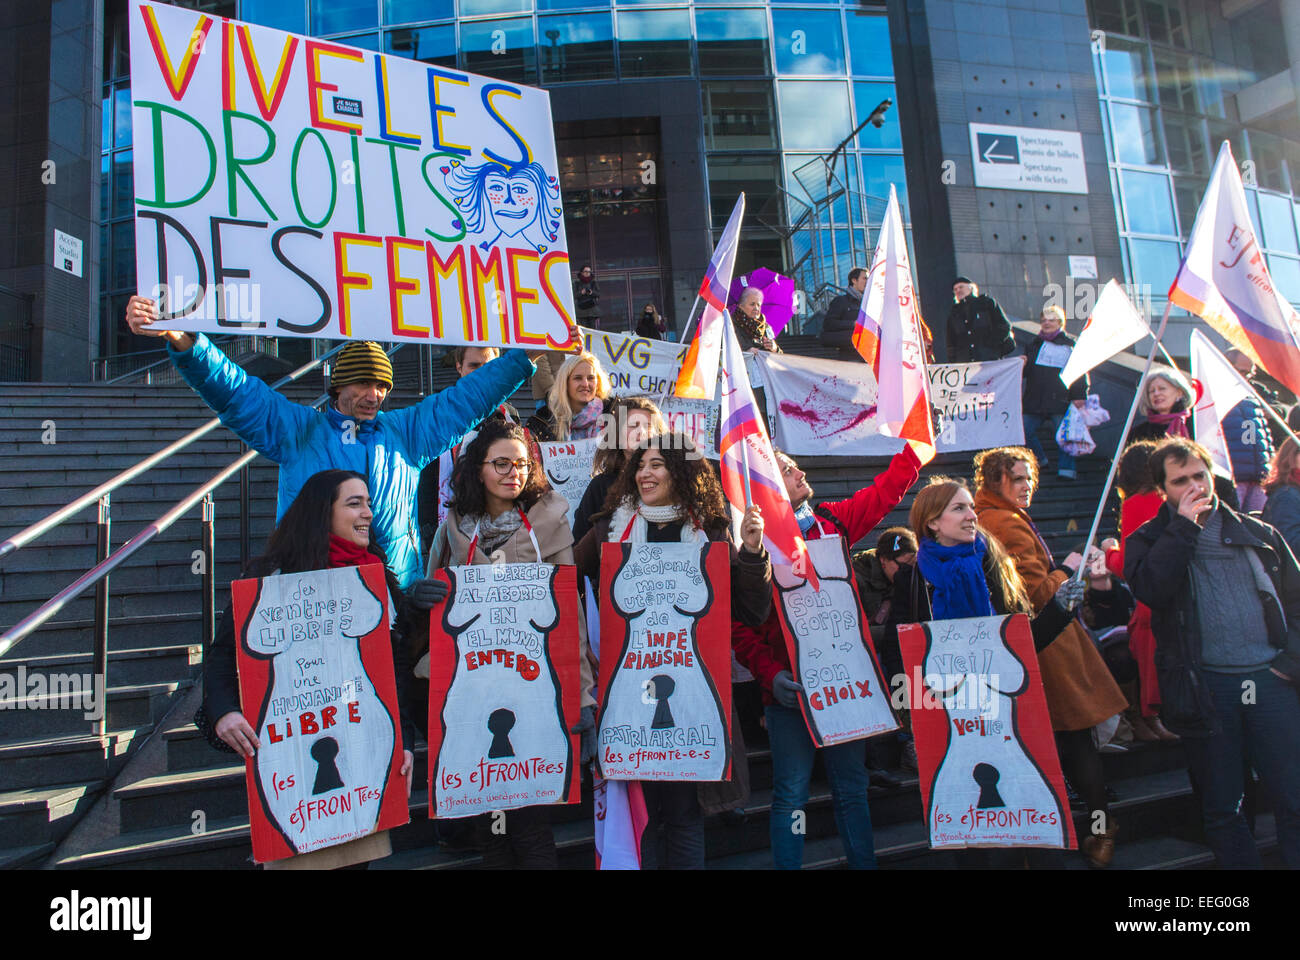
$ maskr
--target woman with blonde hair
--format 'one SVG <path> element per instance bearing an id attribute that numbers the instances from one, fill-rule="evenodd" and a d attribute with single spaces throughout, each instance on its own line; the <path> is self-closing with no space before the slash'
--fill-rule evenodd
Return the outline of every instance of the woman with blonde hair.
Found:
<path id="1" fill-rule="evenodd" d="M 1269 473 L 1263 484 L 1264 489 L 1268 496 L 1261 518 L 1280 532 L 1294 554 L 1300 553 L 1300 447 L 1294 438 L 1288 437 L 1282 444 L 1273 459 Z"/>
<path id="2" fill-rule="evenodd" d="M 1135 423 L 1130 430 L 1126 443 L 1132 443 L 1139 440 L 1160 440 L 1168 436 L 1190 437 L 1189 421 L 1193 404 L 1194 394 L 1192 387 L 1180 372 L 1170 367 L 1156 365 L 1148 374 L 1143 383 L 1137 406 L 1138 412 L 1146 419 L 1141 423 Z"/>
<path id="3" fill-rule="evenodd" d="M 547 401 L 529 420 L 527 426 L 534 439 L 540 442 L 586 439 L 597 436 L 601 429 L 604 404 L 609 395 L 608 379 L 596 356 L 584 350 L 582 353 L 569 355 L 559 368 L 547 394 Z"/>

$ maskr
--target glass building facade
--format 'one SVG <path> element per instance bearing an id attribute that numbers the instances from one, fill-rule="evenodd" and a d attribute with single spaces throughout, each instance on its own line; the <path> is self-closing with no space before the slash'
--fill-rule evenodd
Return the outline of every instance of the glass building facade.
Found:
<path id="1" fill-rule="evenodd" d="M 897 100 L 885 3 L 677 3 L 613 0 L 202 0 L 179 4 L 260 24 L 513 81 L 551 88 L 592 83 L 631 84 L 675 78 L 698 79 L 708 203 L 694 227 L 707 226 L 716 240 L 740 191 L 747 195 L 747 217 L 736 272 L 764 265 L 790 274 L 815 263 L 821 283 L 842 285 L 850 267 L 870 258 L 868 223 L 878 223 L 891 182 L 897 184 L 906 221 L 906 184 L 897 104 L 885 113 L 882 127 L 867 126 L 835 156 L 829 175 L 824 161 L 883 100 Z M 572 267 L 591 261 L 602 276 L 619 278 L 602 289 L 616 318 L 639 311 L 642 301 L 654 301 L 673 318 L 667 295 L 669 270 L 700 272 L 704 264 L 670 264 L 655 245 L 663 229 L 662 192 L 673 185 L 646 173 L 645 161 L 655 162 L 656 132 L 652 125 L 558 122 L 557 141 Z M 106 19 L 102 171 L 103 343 L 119 340 L 125 301 L 134 290 L 129 73 L 124 2 L 109 0 Z"/>
<path id="2" fill-rule="evenodd" d="M 1206 3 L 1190 0 L 1089 0 L 1093 50 L 1113 192 L 1127 276 L 1131 283 L 1151 286 L 1158 309 L 1163 309 L 1165 292 L 1177 270 L 1221 142 L 1227 139 L 1242 171 L 1249 210 L 1275 284 L 1287 299 L 1300 306 L 1300 143 L 1241 123 L 1235 94 L 1290 67 L 1276 8 L 1264 3 L 1233 18 L 1228 29 L 1212 29 Z"/>

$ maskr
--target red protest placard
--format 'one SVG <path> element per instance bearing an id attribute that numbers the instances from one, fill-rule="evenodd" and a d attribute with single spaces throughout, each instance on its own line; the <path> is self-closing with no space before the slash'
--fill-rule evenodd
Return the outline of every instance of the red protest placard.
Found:
<path id="1" fill-rule="evenodd" d="M 1029 846 L 1074 849 L 1076 839 L 1027 616 L 1021 614 L 901 625 L 899 629 L 900 646 L 908 680 L 908 696 L 917 751 L 921 791 L 932 848 Z"/>
<path id="2" fill-rule="evenodd" d="M 445 568 L 436 575 L 449 583 L 448 600 L 433 609 L 430 632 L 429 725 L 429 792 L 431 817 L 454 818 L 532 805 L 580 802 L 579 738 L 568 731 L 578 722 L 580 709 L 579 639 L 575 567 L 568 565 L 519 563 L 470 565 Z"/>
<path id="3" fill-rule="evenodd" d="M 600 580 L 601 614 L 601 650 L 599 680 L 598 758 L 603 777 L 613 780 L 728 780 L 731 774 L 731 631 L 730 552 L 727 543 L 603 543 Z"/>
<path id="4" fill-rule="evenodd" d="M 403 750 L 389 628 L 388 593 L 382 566 L 374 564 L 234 581 L 232 587 L 242 710 L 262 744 L 245 765 L 254 860 L 261 863 L 322 849 L 409 822 L 405 780 L 400 774 Z"/>
<path id="5" fill-rule="evenodd" d="M 820 581 L 820 590 L 814 590 L 805 577 L 797 575 L 789 565 L 773 564 L 774 598 L 795 680 L 803 686 L 798 701 L 813 741 L 819 747 L 861 739 L 896 729 L 898 725 L 891 709 L 889 688 L 885 684 L 860 604 L 853 570 L 843 537 L 835 536 L 808 540 L 809 557 Z"/>

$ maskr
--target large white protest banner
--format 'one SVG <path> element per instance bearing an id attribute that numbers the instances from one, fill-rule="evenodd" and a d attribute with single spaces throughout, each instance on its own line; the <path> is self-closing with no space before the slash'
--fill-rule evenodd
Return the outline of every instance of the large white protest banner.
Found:
<path id="1" fill-rule="evenodd" d="M 1007 445 L 1021 445 L 1024 441 L 1021 395 L 1023 365 L 1019 356 L 1000 360 L 969 363 L 928 365 L 932 406 L 938 415 L 937 448 L 942 453 L 978 450 Z"/>
<path id="2" fill-rule="evenodd" d="M 773 445 L 792 455 L 860 456 L 891 455 L 904 447 L 904 440 L 881 435 L 878 430 L 876 400 L 878 388 L 870 367 L 863 362 L 826 360 L 783 354 L 761 352 L 754 355 L 761 372 L 769 422 L 773 427 Z"/>
<path id="3" fill-rule="evenodd" d="M 642 396 L 657 397 L 675 382 L 680 362 L 687 346 L 681 344 L 589 329 L 584 327 L 582 331 L 585 349 L 597 357 L 608 376 L 610 395 L 615 396 Z"/>
<path id="4" fill-rule="evenodd" d="M 586 439 L 539 443 L 544 472 L 551 488 L 561 494 L 569 505 L 568 515 L 570 524 L 576 515 L 576 510 L 591 481 L 593 461 L 600 441 L 599 436 Z"/>
<path id="5" fill-rule="evenodd" d="M 789 565 L 773 563 L 773 577 L 781 624 L 796 681 L 803 687 L 798 700 L 815 745 L 826 746 L 861 739 L 896 729 L 898 725 L 890 708 L 890 695 L 870 643 L 870 631 L 864 621 L 856 589 L 854 573 L 843 538 L 838 536 L 807 540 L 808 551 L 821 586 L 816 591 L 805 577 L 797 575 Z"/>
<path id="6" fill-rule="evenodd" d="M 138 289 L 159 298 L 164 327 L 214 333 L 253 332 L 273 335 L 567 348 L 573 307 L 549 97 L 545 91 L 163 4 L 129 3 Z"/>

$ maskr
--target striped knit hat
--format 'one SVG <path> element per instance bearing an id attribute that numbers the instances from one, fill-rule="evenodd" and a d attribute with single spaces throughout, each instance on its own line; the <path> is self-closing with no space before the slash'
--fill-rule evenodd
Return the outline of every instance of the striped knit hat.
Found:
<path id="1" fill-rule="evenodd" d="M 378 381 L 386 383 L 389 389 L 393 389 L 393 370 L 390 360 L 380 344 L 370 341 L 354 341 L 345 346 L 336 357 L 332 372 L 330 386 L 336 388 L 352 383 L 367 381 Z"/>

